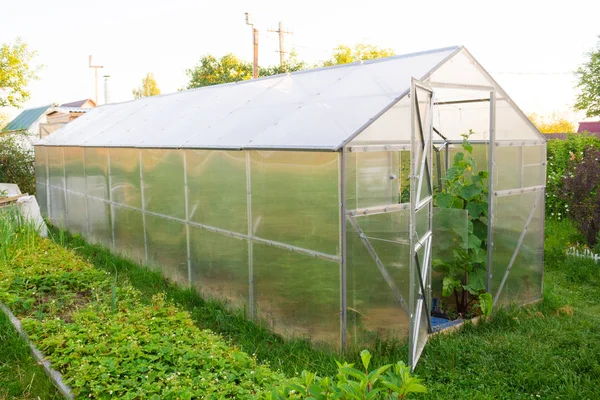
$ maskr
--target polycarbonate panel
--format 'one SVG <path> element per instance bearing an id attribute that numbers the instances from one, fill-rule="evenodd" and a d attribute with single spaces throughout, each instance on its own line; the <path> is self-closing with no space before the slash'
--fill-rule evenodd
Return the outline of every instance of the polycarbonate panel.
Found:
<path id="1" fill-rule="evenodd" d="M 65 187 L 64 171 L 63 156 L 63 148 L 55 147 L 48 147 L 47 152 L 49 172 L 49 184 L 57 188 L 64 189 Z"/>
<path id="2" fill-rule="evenodd" d="M 66 228 L 66 213 L 65 194 L 64 190 L 51 186 L 49 189 L 50 191 L 50 202 L 48 210 L 49 212 L 49 216 L 53 224 L 61 228 Z"/>
<path id="3" fill-rule="evenodd" d="M 140 211 L 114 205 L 112 209 L 113 214 L 114 232 L 114 239 L 116 251 L 128 258 L 136 262 L 145 263 L 145 254 L 144 231 L 143 225 L 142 212 Z"/>
<path id="4" fill-rule="evenodd" d="M 87 231 L 86 204 L 85 196 L 82 194 L 67 192 L 67 212 L 66 217 L 67 227 L 70 232 L 86 235 Z"/>
<path id="5" fill-rule="evenodd" d="M 495 149 L 494 159 L 495 165 L 494 171 L 495 175 L 494 186 L 495 191 L 508 189 L 521 188 L 523 179 L 522 174 L 522 147 L 511 147 L 497 146 Z"/>
<path id="6" fill-rule="evenodd" d="M 203 150 L 188 150 L 186 155 L 188 194 L 189 220 L 202 224 L 240 233 L 248 234 L 247 211 L 246 152 L 241 151 Z"/>
<path id="7" fill-rule="evenodd" d="M 157 267 L 165 277 L 184 286 L 189 283 L 188 273 L 187 252 L 187 244 L 185 224 L 175 221 L 152 215 L 146 215 L 145 220 L 148 251 L 148 264 Z"/>
<path id="8" fill-rule="evenodd" d="M 136 149 L 122 148 L 114 148 L 109 150 L 110 156 L 110 177 L 112 196 L 112 201 L 118 203 L 134 207 L 141 209 L 141 190 L 139 155 L 140 150 Z"/>
<path id="9" fill-rule="evenodd" d="M 248 241 L 193 226 L 190 226 L 191 280 L 192 286 L 198 290 L 204 298 L 223 300 L 233 307 L 247 309 L 249 292 L 249 280 Z"/>
<path id="10" fill-rule="evenodd" d="M 357 152 L 348 157 L 347 165 L 353 162 L 354 179 L 353 185 L 349 188 L 347 187 L 347 193 L 349 204 L 356 204 L 356 208 L 365 208 L 379 206 L 385 206 L 399 203 L 398 173 L 399 169 L 399 152 Z M 356 193 L 349 193 L 348 189 L 355 189 Z"/>
<path id="11" fill-rule="evenodd" d="M 545 165 L 533 165 L 531 166 L 524 166 L 523 169 L 522 187 L 541 186 L 545 185 L 546 181 L 546 170 Z"/>
<path id="12" fill-rule="evenodd" d="M 415 366 L 427 342 L 429 332 L 429 328 L 427 320 L 427 315 L 431 311 L 426 307 L 430 304 L 431 294 L 429 288 L 429 275 L 423 269 L 428 267 L 425 261 L 426 250 L 426 246 L 422 246 L 416 253 L 419 261 L 419 268 L 414 268 L 412 303 L 411 304 L 411 312 L 414 316 L 413 328 L 416 335 L 413 333 L 410 337 L 409 346 L 411 347 L 410 352 L 411 356 L 411 365 Z M 419 274 L 421 274 L 423 286 L 426 292 L 424 296 L 421 287 L 421 283 L 419 279 Z M 427 305 L 424 300 L 424 299 L 427 299 Z"/>
<path id="13" fill-rule="evenodd" d="M 453 251 L 457 249 L 466 249 L 468 237 L 468 211 L 463 209 L 445 208 L 433 207 L 433 213 L 432 246 L 432 259 L 435 266 L 435 261 L 438 260 L 445 262 L 454 262 L 454 257 Z M 453 303 L 453 298 L 442 298 L 444 271 L 432 267 L 432 292 L 433 297 L 440 301 Z"/>
<path id="14" fill-rule="evenodd" d="M 417 204 L 432 195 L 431 176 L 432 162 L 432 152 L 431 109 L 431 104 L 433 97 L 431 93 L 416 86 L 415 91 L 418 101 L 418 108 L 415 114 L 415 133 L 416 143 L 412 148 L 413 155 L 415 156 L 417 181 L 416 186 Z"/>
<path id="15" fill-rule="evenodd" d="M 251 170 L 253 234 L 259 237 L 329 254 L 339 254 L 338 153 L 305 152 L 251 151 Z"/>
<path id="16" fill-rule="evenodd" d="M 46 147 L 36 146 L 35 149 L 35 171 L 36 183 L 46 185 L 47 175 L 46 167 L 47 165 Z"/>
<path id="17" fill-rule="evenodd" d="M 458 49 L 453 47 L 328 68 L 322 68 L 240 82 L 145 98 L 93 109 L 63 128 L 60 133 L 44 138 L 40 144 L 126 147 L 173 148 L 221 148 L 236 149 L 257 147 L 266 148 L 337 149 L 351 136 L 370 121 L 396 98 L 407 92 L 412 77 L 421 78 Z"/>
<path id="18" fill-rule="evenodd" d="M 324 343 L 336 347 L 340 346 L 340 264 L 311 256 L 259 243 L 254 243 L 253 253 L 254 257 L 254 295 L 257 317 L 266 323 L 271 329 L 287 338 L 298 337 L 307 338 L 316 343 Z"/>
<path id="19" fill-rule="evenodd" d="M 101 244 L 106 247 L 112 247 L 112 234 L 111 221 L 110 206 L 108 202 L 107 202 L 89 197 L 87 198 L 88 218 L 88 235 L 87 237 L 90 242 Z"/>
<path id="20" fill-rule="evenodd" d="M 185 181 L 183 165 L 183 152 L 179 150 L 142 149 L 143 179 L 145 210 L 157 213 L 182 219 L 185 219 Z"/>
<path id="21" fill-rule="evenodd" d="M 523 303 L 537 299 L 541 296 L 542 271 L 543 267 L 543 221 L 544 217 L 543 192 L 539 191 L 494 198 L 494 212 L 492 268 L 492 292 L 495 297 L 505 275 L 511 259 L 518 246 L 521 235 L 535 203 L 539 199 L 530 224 L 528 227 L 503 290 L 498 300 L 499 304 Z"/>
<path id="22" fill-rule="evenodd" d="M 384 113 L 355 138 L 350 142 L 350 146 L 374 144 L 408 144 L 410 141 L 410 121 L 411 115 L 410 98 L 406 96 Z"/>
<path id="23" fill-rule="evenodd" d="M 355 224 L 359 226 L 366 237 L 368 244 L 362 239 L 348 219 L 347 226 L 347 321 L 348 343 L 358 346 L 370 343 L 377 339 L 400 339 L 408 336 L 410 322 L 407 312 L 402 305 L 402 298 L 408 308 L 410 289 L 410 249 L 408 241 L 409 210 L 391 213 L 355 217 Z M 383 271 L 368 250 L 366 245 L 370 247 L 383 266 Z"/>
<path id="24" fill-rule="evenodd" d="M 84 166 L 84 150 L 80 147 L 66 147 L 63 149 L 64 153 L 65 170 L 66 182 L 66 186 L 68 190 L 82 194 L 86 193 Z"/>
<path id="25" fill-rule="evenodd" d="M 86 180 L 86 189 L 87 195 L 97 198 L 107 200 L 109 199 L 108 163 L 108 150 L 105 148 L 85 148 L 84 151 L 85 164 Z"/>
<path id="26" fill-rule="evenodd" d="M 45 184 L 36 182 L 36 192 L 35 194 L 36 200 L 40 208 L 40 211 L 43 217 L 48 217 L 47 191 L 47 187 Z"/>

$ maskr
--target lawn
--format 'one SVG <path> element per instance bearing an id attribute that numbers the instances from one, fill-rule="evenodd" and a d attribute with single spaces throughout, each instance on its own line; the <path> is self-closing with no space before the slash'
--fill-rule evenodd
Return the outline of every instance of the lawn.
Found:
<path id="1" fill-rule="evenodd" d="M 39 399 L 58 399 L 62 398 L 51 382 L 47 377 L 42 367 L 37 365 L 31 354 L 30 348 L 18 334 L 6 316 L 0 312 L 0 399 Z"/>
<path id="2" fill-rule="evenodd" d="M 460 333 L 431 337 L 415 372 L 424 379 L 429 392 L 421 398 L 450 399 L 460 398 L 491 399 L 501 398 L 600 399 L 600 265 L 581 259 L 567 258 L 564 254 L 565 244 L 580 239 L 576 229 L 567 221 L 548 221 L 546 227 L 546 267 L 544 281 L 544 298 L 541 303 L 523 308 L 497 311 L 493 318 L 476 326 L 468 324 Z M 256 356 L 258 363 L 268 363 L 271 370 L 278 370 L 290 377 L 306 369 L 325 376 L 336 373 L 335 353 L 315 348 L 305 341 L 285 341 L 265 328 L 246 321 L 241 313 L 230 312 L 222 303 L 204 301 L 192 291 L 179 288 L 165 280 L 160 275 L 113 255 L 100 247 L 87 244 L 83 239 L 53 230 L 55 240 L 65 247 L 72 249 L 99 270 L 107 272 L 109 281 L 117 280 L 120 285 L 129 285 L 136 291 L 141 307 L 152 304 L 161 293 L 178 308 L 188 311 L 195 328 L 208 329 L 221 335 L 226 345 Z M 372 347 L 373 363 L 377 365 L 406 359 L 407 351 L 405 343 L 379 342 Z M 32 396 L 50 397 L 43 386 L 31 391 Z M 351 351 L 344 357 L 350 362 L 358 362 L 358 352 Z M 28 385 L 22 383 L 16 391 L 22 394 Z M 12 368 L 16 363 L 3 361 Z"/>

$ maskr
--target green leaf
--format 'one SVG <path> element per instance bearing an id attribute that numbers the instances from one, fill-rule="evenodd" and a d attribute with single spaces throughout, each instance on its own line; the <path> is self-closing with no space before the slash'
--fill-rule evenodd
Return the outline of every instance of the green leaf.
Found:
<path id="1" fill-rule="evenodd" d="M 473 234 L 469 234 L 468 239 L 468 249 L 477 249 L 481 248 L 482 241 L 477 236 Z"/>
<path id="2" fill-rule="evenodd" d="M 486 288 L 486 284 L 487 274 L 485 270 L 478 268 L 480 269 L 476 269 L 468 274 L 468 286 L 467 290 L 473 294 L 477 294 Z"/>
<path id="3" fill-rule="evenodd" d="M 450 208 L 454 198 L 455 197 L 448 193 L 439 193 L 435 195 L 435 201 L 436 207 L 445 208 Z"/>
<path id="4" fill-rule="evenodd" d="M 474 219 L 476 219 L 483 215 L 487 214 L 488 206 L 488 204 L 483 202 L 478 202 L 472 201 L 467 204 L 466 208 L 468 211 L 470 217 Z"/>
<path id="5" fill-rule="evenodd" d="M 454 164 L 455 164 L 459 163 L 463 161 L 465 156 L 464 157 L 464 153 L 460 152 L 455 155 L 453 160 Z"/>
<path id="6" fill-rule="evenodd" d="M 369 364 L 371 359 L 371 355 L 369 351 L 367 350 L 362 350 L 360 354 L 363 365 L 366 371 L 367 369 L 368 371 Z"/>
<path id="7" fill-rule="evenodd" d="M 479 302 L 480 308 L 483 314 L 487 316 L 491 315 L 493 307 L 493 300 L 491 295 L 488 291 L 479 295 Z"/>
<path id="8" fill-rule="evenodd" d="M 467 200 L 471 200 L 481 194 L 483 190 L 479 185 L 471 184 L 469 185 L 463 186 L 458 192 L 459 195 L 463 198 Z"/>
<path id="9" fill-rule="evenodd" d="M 443 290 L 442 294 L 444 297 L 448 297 L 452 295 L 455 288 L 461 288 L 461 281 L 451 276 L 445 276 L 443 280 Z"/>

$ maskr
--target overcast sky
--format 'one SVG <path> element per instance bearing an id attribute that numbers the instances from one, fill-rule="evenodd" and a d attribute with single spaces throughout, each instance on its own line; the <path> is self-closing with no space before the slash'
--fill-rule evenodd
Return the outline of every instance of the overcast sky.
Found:
<path id="1" fill-rule="evenodd" d="M 333 48 L 340 44 L 368 43 L 391 48 L 398 54 L 456 45 L 465 45 L 526 113 L 548 114 L 554 111 L 565 114 L 575 122 L 579 117 L 571 111 L 576 92 L 572 73 L 594 46 L 600 33 L 600 1 L 585 0 L 555 1 L 508 0 L 498 1 L 407 1 L 399 0 L 377 1 L 284 0 L 226 1 L 181 0 L 123 0 L 81 1 L 13 0 L 2 2 L 0 20 L 0 43 L 11 42 L 18 36 L 39 52 L 36 62 L 45 66 L 39 80 L 30 86 L 32 96 L 26 107 L 77 100 L 94 96 L 93 74 L 88 67 L 88 55 L 94 55 L 94 64 L 106 66 L 100 74 L 111 74 L 111 95 L 113 102 L 132 99 L 131 89 L 138 85 L 146 72 L 153 72 L 163 93 L 175 91 L 188 83 L 185 70 L 195 65 L 203 54 L 210 53 L 219 56 L 231 52 L 248 61 L 252 58 L 251 28 L 245 25 L 244 12 L 250 12 L 260 33 L 259 61 L 262 66 L 279 63 L 277 34 L 266 32 L 282 21 L 293 34 L 285 37 L 287 49 L 295 49 L 300 59 L 315 62 L 329 57 Z M 19 110 L 3 110 L 13 117 Z"/>

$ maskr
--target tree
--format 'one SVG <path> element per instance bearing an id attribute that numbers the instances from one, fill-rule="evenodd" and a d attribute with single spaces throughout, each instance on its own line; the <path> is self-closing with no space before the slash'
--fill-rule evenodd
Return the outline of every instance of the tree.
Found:
<path id="1" fill-rule="evenodd" d="M 575 74 L 578 79 L 577 87 L 582 91 L 577 97 L 574 109 L 586 112 L 586 117 L 600 116 L 600 39 L 595 49 L 588 53 L 589 60 L 579 67 Z"/>
<path id="2" fill-rule="evenodd" d="M 211 55 L 206 55 L 202 57 L 200 63 L 196 66 L 186 71 L 190 81 L 186 87 L 189 89 L 225 83 L 234 82 L 251 79 L 253 71 L 252 63 L 241 60 L 234 55 L 230 53 L 218 59 Z M 267 67 L 259 67 L 259 76 L 262 77 L 297 71 L 307 68 L 307 64 L 303 61 L 299 61 L 296 54 L 293 50 L 284 65 L 279 65 Z"/>
<path id="3" fill-rule="evenodd" d="M 554 112 L 548 117 L 544 118 L 535 113 L 529 114 L 528 117 L 533 124 L 537 127 L 540 132 L 545 133 L 573 133 L 576 131 L 575 126 L 572 122 L 560 116 Z"/>
<path id="4" fill-rule="evenodd" d="M 142 83 L 139 87 L 132 90 L 133 95 L 135 99 L 157 95 L 161 93 L 153 74 L 148 72 L 144 78 L 143 77 Z"/>
<path id="5" fill-rule="evenodd" d="M 295 50 L 290 51 L 290 55 L 283 65 L 277 65 L 265 68 L 259 67 L 259 76 L 268 76 L 297 71 L 307 69 L 308 65 L 303 61 L 299 61 Z"/>
<path id="6" fill-rule="evenodd" d="M 387 48 L 381 48 L 375 45 L 357 44 L 353 49 L 346 45 L 341 45 L 335 48 L 331 59 L 323 62 L 323 66 L 328 66 L 351 63 L 362 60 L 370 60 L 395 55 L 394 50 Z"/>
<path id="7" fill-rule="evenodd" d="M 7 118 L 6 114 L 0 113 L 0 132 L 1 132 L 3 128 L 7 125 L 8 121 L 8 116 Z"/>
<path id="8" fill-rule="evenodd" d="M 230 53 L 218 59 L 209 54 L 203 56 L 199 64 L 190 69 L 186 70 L 186 73 L 190 79 L 186 89 L 191 89 L 200 87 L 245 80 L 252 78 L 253 67 L 251 63 L 239 59 L 234 55 Z"/>
<path id="9" fill-rule="evenodd" d="M 33 80 L 38 79 L 37 73 L 41 67 L 32 67 L 30 63 L 37 53 L 33 51 L 18 37 L 13 44 L 5 43 L 0 46 L 0 107 L 12 106 L 13 107 L 19 107 L 30 98 L 30 93 L 27 89 L 28 84 Z"/>

